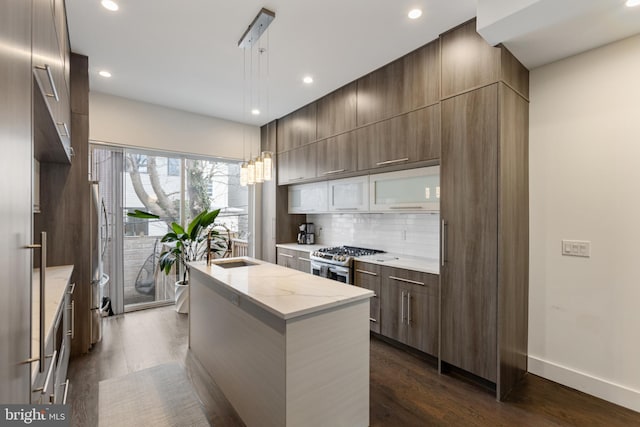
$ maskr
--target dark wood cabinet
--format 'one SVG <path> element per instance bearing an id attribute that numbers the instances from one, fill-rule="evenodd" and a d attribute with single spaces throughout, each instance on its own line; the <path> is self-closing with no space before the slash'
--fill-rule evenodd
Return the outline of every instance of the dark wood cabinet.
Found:
<path id="1" fill-rule="evenodd" d="M 354 264 L 354 285 L 360 287 L 368 289 L 374 292 L 374 296 L 370 300 L 370 329 L 372 332 L 381 333 L 381 328 L 380 303 L 381 299 L 381 284 L 382 278 L 380 274 L 380 265 L 356 261 Z"/>
<path id="2" fill-rule="evenodd" d="M 317 139 L 316 128 L 316 124 L 317 120 L 316 116 L 317 110 L 316 103 L 314 102 L 291 113 L 278 121 L 277 130 L 277 152 L 284 152 L 314 141 Z"/>
<path id="3" fill-rule="evenodd" d="M 440 105 L 436 104 L 380 122 L 356 130 L 358 145 L 358 170 L 365 170 L 425 160 L 438 159 L 440 155 Z"/>
<path id="4" fill-rule="evenodd" d="M 317 143 L 313 143 L 289 151 L 277 154 L 278 162 L 277 166 L 278 172 L 278 185 L 284 185 L 292 183 L 302 182 L 308 179 L 317 177 L 316 168 L 317 168 L 316 161 L 317 156 L 316 152 L 317 148 Z"/>
<path id="5" fill-rule="evenodd" d="M 306 251 L 300 251 L 292 249 L 277 247 L 277 264 L 282 266 L 300 271 L 306 273 L 310 273 L 310 266 L 309 253 Z"/>
<path id="6" fill-rule="evenodd" d="M 346 173 L 357 171 L 357 144 L 356 131 L 352 131 L 337 136 L 318 141 L 317 144 L 317 176 L 329 179 L 333 177 Z"/>
<path id="7" fill-rule="evenodd" d="M 438 292 L 439 280 L 437 275 L 430 274 L 396 268 L 382 267 L 381 316 L 382 320 L 381 334 L 432 355 L 438 355 Z"/>
<path id="8" fill-rule="evenodd" d="M 528 70 L 503 46 L 494 47 L 488 44 L 476 31 L 476 21 L 474 19 L 440 36 L 442 53 L 442 99 L 470 90 L 478 88 L 502 80 L 527 99 L 529 95 L 528 86 Z"/>
<path id="9" fill-rule="evenodd" d="M 528 163 L 527 124 L 528 102 L 503 83 L 497 83 L 447 99 L 442 102 L 441 217 L 443 224 L 443 246 L 441 274 L 441 360 L 497 384 L 497 397 L 503 397 L 526 370 L 527 323 L 528 195 L 527 167 Z"/>
<path id="10" fill-rule="evenodd" d="M 321 98 L 317 102 L 317 139 L 323 139 L 347 131 L 354 129 L 356 126 L 356 92 L 357 84 L 353 82 Z"/>
<path id="11" fill-rule="evenodd" d="M 440 81 L 439 83 L 440 63 L 439 41 L 436 40 L 397 60 L 363 77 L 357 81 L 357 125 L 359 126 L 385 119 L 435 103 L 439 102 Z"/>

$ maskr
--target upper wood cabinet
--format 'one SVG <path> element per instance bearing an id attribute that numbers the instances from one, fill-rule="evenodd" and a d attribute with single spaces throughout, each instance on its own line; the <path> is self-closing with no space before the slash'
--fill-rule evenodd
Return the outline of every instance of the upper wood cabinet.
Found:
<path id="1" fill-rule="evenodd" d="M 346 173 L 357 171 L 357 145 L 356 132 L 352 131 L 337 136 L 322 140 L 317 142 L 317 176 L 329 178 Z"/>
<path id="2" fill-rule="evenodd" d="M 356 127 L 356 91 L 357 85 L 355 81 L 321 98 L 316 102 L 317 106 L 317 135 L 318 139 L 329 137 L 339 133 L 351 130 Z"/>
<path id="3" fill-rule="evenodd" d="M 436 40 L 397 60 L 363 77 L 357 81 L 357 124 L 359 126 L 378 121 L 431 104 L 437 103 L 440 98 L 440 88 L 439 77 L 440 71 L 439 48 L 439 41 Z"/>
<path id="4" fill-rule="evenodd" d="M 295 149 L 277 154 L 278 185 L 300 182 L 305 180 L 317 177 L 316 171 L 317 143 L 313 143 Z"/>
<path id="5" fill-rule="evenodd" d="M 448 32 L 441 35 L 442 61 L 442 98 L 446 98 L 469 90 L 478 88 L 502 80 L 527 99 L 529 95 L 528 82 L 528 71 L 504 46 L 494 47 L 490 46 L 476 31 L 476 20 L 474 19 Z"/>
<path id="6" fill-rule="evenodd" d="M 287 151 L 301 146 L 317 139 L 316 128 L 317 116 L 317 110 L 316 103 L 314 102 L 278 120 L 277 131 L 277 146 L 278 152 Z"/>
<path id="7" fill-rule="evenodd" d="M 439 158 L 440 150 L 440 106 L 437 104 L 361 128 L 356 131 L 358 144 L 358 170 L 365 170 L 412 162 Z"/>

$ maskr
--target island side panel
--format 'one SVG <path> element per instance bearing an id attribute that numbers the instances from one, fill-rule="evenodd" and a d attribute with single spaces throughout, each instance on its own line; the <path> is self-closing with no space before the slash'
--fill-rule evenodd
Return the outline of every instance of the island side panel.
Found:
<path id="1" fill-rule="evenodd" d="M 314 315 L 288 321 L 286 329 L 287 343 L 287 373 L 286 377 L 287 413 L 287 426 L 347 426 L 352 427 L 369 426 L 369 298 Z"/>
<path id="2" fill-rule="evenodd" d="M 280 331 L 273 327 L 273 322 L 265 323 L 245 311 L 251 303 L 237 294 L 238 306 L 231 302 L 231 291 L 216 283 L 214 279 L 192 268 L 190 289 L 191 309 L 189 316 L 190 332 L 190 346 L 193 353 L 218 385 L 247 426 L 285 426 L 285 347 L 284 320 Z"/>

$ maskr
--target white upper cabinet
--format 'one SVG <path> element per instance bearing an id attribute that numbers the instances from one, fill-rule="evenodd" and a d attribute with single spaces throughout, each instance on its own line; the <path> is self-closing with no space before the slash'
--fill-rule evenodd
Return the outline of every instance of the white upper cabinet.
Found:
<path id="1" fill-rule="evenodd" d="M 321 213 L 328 212 L 328 185 L 326 181 L 320 182 L 306 184 L 290 185 L 288 189 L 288 212 L 292 214 Z"/>
<path id="2" fill-rule="evenodd" d="M 440 169 L 438 165 L 430 167 L 371 175 L 369 176 L 370 206 L 370 212 L 439 212 L 440 192 Z"/>
<path id="3" fill-rule="evenodd" d="M 328 181 L 328 200 L 330 212 L 367 212 L 369 209 L 369 176 L 361 176 L 357 177 Z"/>

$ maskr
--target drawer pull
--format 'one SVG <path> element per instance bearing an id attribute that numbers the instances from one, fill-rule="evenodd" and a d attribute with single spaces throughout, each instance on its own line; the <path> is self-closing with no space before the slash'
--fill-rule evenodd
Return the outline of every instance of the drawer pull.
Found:
<path id="1" fill-rule="evenodd" d="M 374 272 L 370 272 L 365 270 L 357 269 L 356 268 L 356 272 L 357 272 L 373 276 L 378 276 L 378 274 Z"/>
<path id="2" fill-rule="evenodd" d="M 389 209 L 398 210 L 410 210 L 419 209 L 423 209 L 423 207 L 421 206 L 390 206 Z"/>
<path id="3" fill-rule="evenodd" d="M 64 384 L 65 388 L 63 396 L 62 402 L 63 406 L 65 403 L 66 405 L 68 392 L 69 386 L 69 379 L 67 379 Z"/>
<path id="4" fill-rule="evenodd" d="M 46 377 L 45 381 L 43 386 L 35 389 L 32 391 L 36 392 L 39 391 L 43 394 L 46 394 L 49 384 L 51 380 L 51 377 L 53 373 L 53 369 L 56 365 L 56 361 L 57 351 L 54 351 L 51 357 L 51 361 Z"/>
<path id="5" fill-rule="evenodd" d="M 36 66 L 36 68 L 41 70 L 45 70 L 51 87 L 53 93 L 51 94 L 46 94 L 47 97 L 52 97 L 57 101 L 55 102 L 59 102 L 59 98 L 51 70 L 51 67 L 47 64 L 43 65 L 45 66 Z"/>
<path id="6" fill-rule="evenodd" d="M 289 258 L 293 258 L 293 255 L 286 254 L 282 253 L 279 253 L 279 255 L 285 257 Z"/>
<path id="7" fill-rule="evenodd" d="M 65 132 L 65 134 L 60 136 L 69 137 L 70 135 L 70 133 L 67 124 L 64 122 L 57 122 L 58 127 L 59 126 L 62 126 Z"/>
<path id="8" fill-rule="evenodd" d="M 408 158 L 402 158 L 400 159 L 390 160 L 379 162 L 376 163 L 377 166 L 392 164 L 402 162 L 408 161 L 410 159 Z"/>
<path id="9" fill-rule="evenodd" d="M 425 286 L 425 283 L 408 279 L 401 278 L 394 276 L 389 276 L 389 278 L 395 280 L 407 283 L 423 286 Z"/>
<path id="10" fill-rule="evenodd" d="M 298 257 L 298 260 L 310 262 L 310 259 Z"/>
<path id="11" fill-rule="evenodd" d="M 373 318 L 369 318 L 369 321 L 372 322 L 377 323 L 377 320 Z"/>
<path id="12" fill-rule="evenodd" d="M 325 175 L 338 173 L 343 172 L 346 170 L 344 169 L 338 169 L 340 170 L 335 170 L 324 172 L 322 173 Z"/>
<path id="13" fill-rule="evenodd" d="M 337 211 L 349 211 L 358 210 L 358 208 L 356 207 L 351 207 L 349 208 L 333 208 Z"/>
<path id="14" fill-rule="evenodd" d="M 69 289 L 68 294 L 72 295 L 74 293 L 76 285 L 77 284 L 73 283 L 70 286 L 70 291 Z"/>

